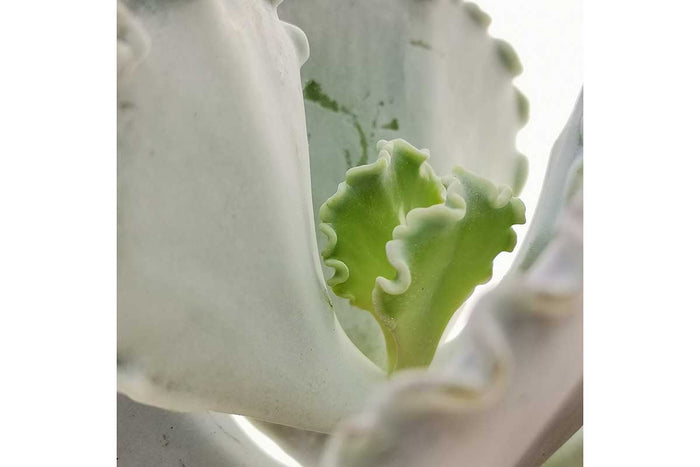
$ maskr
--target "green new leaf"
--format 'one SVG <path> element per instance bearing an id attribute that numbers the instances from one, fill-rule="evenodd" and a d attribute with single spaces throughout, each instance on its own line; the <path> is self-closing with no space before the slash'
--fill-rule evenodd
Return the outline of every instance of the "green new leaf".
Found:
<path id="1" fill-rule="evenodd" d="M 322 254 L 326 265 L 335 268 L 334 276 L 328 281 L 336 295 L 346 298 L 355 306 L 372 311 L 372 291 L 377 277 L 391 275 L 394 271 L 387 259 L 385 251 L 387 242 L 391 240 L 393 229 L 400 224 L 410 210 L 443 202 L 445 198 L 445 188 L 426 161 L 429 156 L 402 140 L 395 140 L 391 142 L 381 141 L 377 144 L 379 155 L 375 163 L 349 169 L 346 174 L 346 181 L 340 184 L 337 192 L 322 205 L 320 210 L 321 230 L 328 238 L 328 243 Z"/>
<path id="2" fill-rule="evenodd" d="M 426 161 L 429 156 L 402 140 L 378 143 L 380 153 L 376 163 L 349 170 L 337 193 L 321 207 L 321 229 L 328 237 L 328 245 L 322 254 L 327 265 L 336 270 L 329 282 L 336 294 L 349 299 L 351 303 L 372 313 L 379 323 L 385 335 L 390 370 L 429 364 L 442 334 L 451 316 L 478 285 L 491 279 L 493 258 L 502 251 L 512 251 L 517 240 L 511 225 L 524 222 L 524 206 L 507 187 L 498 188 L 489 181 L 456 167 L 452 175 L 440 180 Z"/>
<path id="3" fill-rule="evenodd" d="M 386 248 L 388 259 L 398 273 L 391 276 L 378 278 L 373 293 L 374 312 L 383 319 L 383 327 L 394 337 L 397 355 L 395 369 L 428 365 L 432 359 L 443 332 L 453 314 L 472 293 L 475 287 L 491 280 L 493 259 L 502 251 L 512 251 L 516 243 L 516 234 L 510 226 L 525 223 L 523 202 L 513 196 L 509 187 L 498 188 L 488 181 L 458 167 L 453 170 L 453 177 L 447 178 L 447 199 L 444 204 L 411 211 L 406 218 L 406 222 L 396 228 Z"/>

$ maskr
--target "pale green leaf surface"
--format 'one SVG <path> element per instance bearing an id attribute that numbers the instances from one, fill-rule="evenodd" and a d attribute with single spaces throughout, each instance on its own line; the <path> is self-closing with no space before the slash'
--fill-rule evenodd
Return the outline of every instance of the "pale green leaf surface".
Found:
<path id="1" fill-rule="evenodd" d="M 395 339 L 397 347 L 396 369 L 413 366 L 424 366 L 430 363 L 440 338 L 452 315 L 471 294 L 476 286 L 491 279 L 493 259 L 502 251 L 512 251 L 516 243 L 516 235 L 510 226 L 525 223 L 525 207 L 519 199 L 513 197 L 509 187 L 498 188 L 489 181 L 456 167 L 448 186 L 447 200 L 444 204 L 414 210 L 407 215 L 406 222 L 394 230 L 392 241 L 387 244 L 387 254 L 390 262 L 398 272 L 393 280 L 383 277 L 378 278 L 374 294 L 375 311 L 384 320 L 384 324 Z"/>
<path id="2" fill-rule="evenodd" d="M 509 187 L 498 188 L 489 181 L 456 167 L 452 176 L 440 180 L 427 163 L 428 155 L 402 140 L 378 143 L 379 155 L 375 163 L 350 169 L 336 192 L 321 208 L 321 230 L 328 236 L 328 243 L 322 254 L 327 265 L 336 270 L 328 282 L 338 296 L 348 298 L 351 304 L 371 312 L 380 324 L 386 341 L 390 369 L 426 365 L 430 363 L 440 338 L 451 316 L 478 285 L 491 279 L 493 258 L 502 251 L 512 251 L 516 238 L 511 225 L 524 222 L 524 207 L 521 201 L 513 198 Z"/>
<path id="3" fill-rule="evenodd" d="M 323 279 L 315 235 L 306 131 L 299 68 L 309 52 L 303 32 L 279 21 L 273 4 L 256 0 L 189 2 L 146 2 L 134 0 L 120 6 L 129 10 L 120 16 L 123 56 L 140 58 L 123 64 L 118 82 L 117 144 L 118 160 L 117 278 L 118 284 L 117 351 L 118 390 L 136 401 L 177 411 L 215 411 L 238 414 L 315 431 L 329 431 L 341 419 L 359 408 L 385 375 L 359 352 L 336 321 Z M 141 44 L 149 44 L 145 55 Z"/>
<path id="4" fill-rule="evenodd" d="M 337 295 L 349 299 L 351 304 L 372 311 L 372 292 L 377 276 L 393 274 L 393 269 L 386 258 L 385 246 L 392 238 L 392 232 L 411 209 L 429 206 L 443 202 L 445 189 L 441 182 L 426 162 L 428 154 L 420 151 L 403 140 L 395 140 L 391 142 L 380 141 L 378 145 L 379 153 L 377 161 L 372 164 L 350 169 L 346 175 L 346 181 L 340 184 L 338 192 L 322 205 L 320 215 L 322 221 L 321 228 L 329 240 L 322 254 L 327 265 L 335 268 L 335 275 L 328 281 Z"/>

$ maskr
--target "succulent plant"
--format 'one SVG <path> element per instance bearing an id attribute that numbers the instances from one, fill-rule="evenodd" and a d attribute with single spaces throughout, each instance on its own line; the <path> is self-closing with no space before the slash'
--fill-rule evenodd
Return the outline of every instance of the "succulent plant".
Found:
<path id="1" fill-rule="evenodd" d="M 118 390 L 136 401 L 176 411 L 211 411 L 249 416 L 283 443 L 295 437 L 293 428 L 275 429 L 273 424 L 333 434 L 324 456 L 324 465 L 379 465 L 387 460 L 419 463 L 431 455 L 445 465 L 463 455 L 492 460 L 493 450 L 475 451 L 486 436 L 505 438 L 525 422 L 537 428 L 515 440 L 510 460 L 523 457 L 567 405 L 575 408 L 580 380 L 580 245 L 582 154 L 581 103 L 555 148 L 541 199 L 512 271 L 496 289 L 480 301 L 467 327 L 449 344 L 437 346 L 450 318 L 478 284 L 490 279 L 492 258 L 516 245 L 511 225 L 525 222 L 523 205 L 516 197 L 527 177 L 527 161 L 515 147 L 516 134 L 527 120 L 527 101 L 511 82 L 522 68 L 510 45 L 488 35 L 489 17 L 473 4 L 449 0 L 368 0 L 332 3 L 319 0 L 283 3 L 278 19 L 278 2 L 258 0 L 122 1 L 118 7 Z M 555 384 L 562 401 L 544 393 L 538 411 L 526 419 L 508 412 L 508 401 L 525 393 L 537 398 L 527 371 L 566 365 Z M 433 428 L 446 442 L 419 453 L 416 438 Z"/>

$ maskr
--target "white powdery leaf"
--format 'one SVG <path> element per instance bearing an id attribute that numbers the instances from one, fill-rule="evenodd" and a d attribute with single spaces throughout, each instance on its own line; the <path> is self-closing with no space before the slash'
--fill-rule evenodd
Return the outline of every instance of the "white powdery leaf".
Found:
<path id="1" fill-rule="evenodd" d="M 130 68 L 129 79 L 118 82 L 118 389 L 135 400 L 175 410 L 206 410 L 242 414 L 312 430 L 327 431 L 342 417 L 359 407 L 372 387 L 386 377 L 352 345 L 335 320 L 323 282 L 314 233 L 307 143 L 299 68 L 308 55 L 303 32 L 278 20 L 274 4 L 257 1 L 148 2 L 133 0 L 120 6 L 129 8 L 129 17 L 147 37 L 151 49 Z"/>

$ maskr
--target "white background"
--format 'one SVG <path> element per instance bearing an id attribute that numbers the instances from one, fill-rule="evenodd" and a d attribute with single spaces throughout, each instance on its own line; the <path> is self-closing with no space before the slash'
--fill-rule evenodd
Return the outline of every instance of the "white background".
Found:
<path id="1" fill-rule="evenodd" d="M 520 196 L 526 206 L 528 219 L 532 219 L 539 195 L 552 145 L 568 120 L 583 84 L 582 0 L 532 0 L 525 2 L 494 0 L 485 0 L 477 3 L 492 19 L 488 32 L 494 37 L 503 39 L 511 44 L 517 53 L 523 66 L 523 73 L 514 79 L 514 83 L 528 99 L 530 106 L 530 118 L 528 124 L 518 133 L 517 144 L 518 150 L 527 156 L 529 161 L 529 174 L 527 182 Z M 494 265 L 494 283 L 506 273 L 517 250 L 511 255 L 501 255 Z M 519 239 L 523 239 L 529 224 L 516 228 Z"/>

